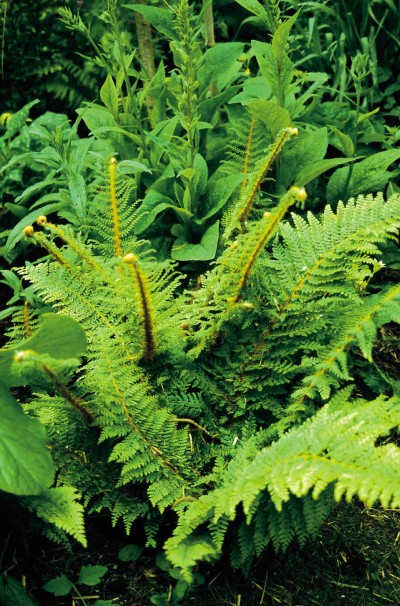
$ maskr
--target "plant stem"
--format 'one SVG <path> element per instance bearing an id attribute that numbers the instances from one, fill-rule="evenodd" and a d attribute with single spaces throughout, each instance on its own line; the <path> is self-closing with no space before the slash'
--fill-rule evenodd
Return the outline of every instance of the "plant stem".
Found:
<path id="1" fill-rule="evenodd" d="M 208 2 L 207 0 L 203 0 L 203 5 L 206 6 L 204 13 L 205 33 L 205 43 L 206 47 L 211 47 L 215 46 L 214 18 L 213 17 L 213 7 L 212 0 Z"/>
<path id="2" fill-rule="evenodd" d="M 138 13 L 135 18 L 137 38 L 140 58 L 149 80 L 153 78 L 156 73 L 156 71 L 151 26 L 148 20 L 142 15 Z M 147 110 L 150 123 L 154 127 L 152 112 L 155 104 L 155 100 L 153 96 L 147 94 L 146 99 Z M 137 0 L 137 4 L 146 5 L 146 0 Z"/>

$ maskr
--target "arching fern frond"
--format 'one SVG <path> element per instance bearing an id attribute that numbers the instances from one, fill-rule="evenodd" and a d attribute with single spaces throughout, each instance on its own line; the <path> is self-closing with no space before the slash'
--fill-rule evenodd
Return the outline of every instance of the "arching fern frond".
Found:
<path id="1" fill-rule="evenodd" d="M 167 554 L 172 563 L 181 569 L 184 576 L 190 580 L 191 574 L 190 567 L 181 556 L 179 545 L 198 539 L 198 529 L 208 522 L 210 535 L 202 535 L 208 547 L 214 546 L 213 558 L 220 553 L 222 538 L 227 533 L 227 519 L 232 520 L 237 516 L 238 506 L 242 506 L 247 524 L 253 524 L 254 533 L 257 529 L 259 549 L 267 545 L 258 536 L 263 533 L 276 548 L 285 549 L 295 536 L 302 542 L 316 531 L 321 522 L 330 512 L 332 506 L 331 489 L 336 502 L 345 496 L 348 501 L 355 495 L 371 506 L 378 501 L 385 507 L 400 505 L 400 450 L 392 441 L 376 447 L 377 439 L 389 435 L 392 430 L 400 426 L 400 410 L 398 397 L 388 400 L 382 397 L 370 402 L 348 400 L 348 390 L 341 393 L 302 426 L 289 432 L 272 445 L 262 449 L 246 462 L 246 444 L 228 467 L 221 485 L 188 505 L 173 536 L 166 544 Z M 265 510 L 259 499 L 267 495 L 270 503 Z M 312 500 L 321 508 L 314 521 Z M 254 445 L 249 441 L 250 453 Z M 319 499 L 326 490 L 326 498 Z M 283 524 L 278 523 L 282 514 Z"/>

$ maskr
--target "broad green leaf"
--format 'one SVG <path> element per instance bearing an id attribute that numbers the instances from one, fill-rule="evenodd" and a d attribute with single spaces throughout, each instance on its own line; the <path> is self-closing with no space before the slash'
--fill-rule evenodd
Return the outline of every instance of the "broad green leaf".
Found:
<path id="1" fill-rule="evenodd" d="M 71 198 L 72 205 L 75 211 L 77 216 L 82 220 L 85 214 L 86 204 L 86 191 L 85 182 L 82 174 L 71 170 L 67 172 L 68 178 L 68 186 Z"/>
<path id="2" fill-rule="evenodd" d="M 250 111 L 255 117 L 263 122 L 271 134 L 273 141 L 277 135 L 282 129 L 290 126 L 291 122 L 290 115 L 286 108 L 281 107 L 274 102 L 269 100 L 261 99 L 248 103 L 248 107 Z"/>
<path id="3" fill-rule="evenodd" d="M 292 27 L 296 20 L 299 13 L 297 12 L 288 19 L 281 24 L 273 35 L 272 44 L 273 51 L 278 62 L 278 65 L 282 65 L 286 55 L 285 50 L 290 32 Z"/>
<path id="4" fill-rule="evenodd" d="M 299 186 L 304 186 L 317 177 L 327 171 L 334 167 L 352 162 L 358 158 L 334 158 L 332 159 L 324 159 L 310 164 L 303 167 L 295 177 L 294 179 L 294 183 Z"/>
<path id="5" fill-rule="evenodd" d="M 199 211 L 203 221 L 213 216 L 223 208 L 236 189 L 244 179 L 244 175 L 238 174 L 224 177 L 215 181 L 211 181 L 207 187 L 204 196 L 204 202 L 202 207 Z"/>
<path id="6" fill-rule="evenodd" d="M 279 104 L 283 105 L 286 93 L 294 74 L 294 68 L 292 63 L 286 53 L 278 60 L 271 44 L 253 40 L 252 45 L 262 74 L 273 93 L 276 97 Z"/>
<path id="7" fill-rule="evenodd" d="M 333 133 L 337 136 L 333 139 L 332 144 L 340 150 L 345 156 L 350 157 L 354 156 L 355 150 L 354 144 L 352 138 L 348 135 L 335 127 L 336 126 L 331 126 Z"/>
<path id="8" fill-rule="evenodd" d="M 151 173 L 152 171 L 143 163 L 132 160 L 124 160 L 118 163 L 118 172 L 122 174 L 135 174 L 138 172 L 146 172 Z"/>
<path id="9" fill-rule="evenodd" d="M 219 108 L 225 103 L 229 102 L 232 97 L 240 90 L 240 86 L 230 86 L 221 93 L 204 100 L 199 105 L 199 111 L 201 118 L 202 122 L 210 123 L 214 115 Z M 212 128 L 212 124 L 209 124 L 208 128 Z M 199 126 L 197 123 L 197 127 Z"/>
<path id="10" fill-rule="evenodd" d="M 177 238 L 171 250 L 171 257 L 176 260 L 185 261 L 204 261 L 213 259 L 215 256 L 219 238 L 219 220 L 208 228 L 202 237 L 200 243 L 196 244 L 188 242 L 182 237 Z"/>
<path id="11" fill-rule="evenodd" d="M 50 486 L 54 479 L 54 469 L 50 453 L 46 447 L 46 434 L 45 429 L 38 420 L 25 415 L 21 406 L 15 399 L 4 384 L 0 383 L 0 490 L 18 495 L 37 495 Z M 1 379 L 7 378 L 0 372 Z"/>
<path id="12" fill-rule="evenodd" d="M 153 6 L 149 6 L 138 4 L 128 4 L 123 6 L 144 16 L 151 24 L 154 28 L 169 39 L 172 40 L 177 40 L 177 34 L 174 27 L 174 13 L 170 10 Z"/>
<path id="13" fill-rule="evenodd" d="M 20 582 L 5 574 L 1 574 L 0 577 L 0 606 L 39 606 L 39 603 L 30 596 Z"/>
<path id="14" fill-rule="evenodd" d="M 43 585 L 43 589 L 57 596 L 64 596 L 68 594 L 71 590 L 73 588 L 73 584 L 65 574 L 62 574 L 56 577 L 55 577 Z"/>
<path id="15" fill-rule="evenodd" d="M 210 86 L 212 82 L 216 83 L 218 92 L 224 90 L 227 85 L 230 84 L 240 69 L 242 69 L 242 65 L 238 60 L 243 52 L 244 44 L 239 42 L 229 42 L 217 44 L 206 51 L 202 65 L 199 69 L 197 76 L 199 84 L 199 88 L 200 94 Z"/>
<path id="16" fill-rule="evenodd" d="M 105 566 L 98 566 L 88 565 L 86 566 L 82 566 L 77 581 L 78 584 L 82 584 L 90 586 L 94 586 L 98 584 L 109 569 Z"/>
<path id="17" fill-rule="evenodd" d="M 116 87 L 112 77 L 109 73 L 103 85 L 100 90 L 100 97 L 107 109 L 112 113 L 113 116 L 117 121 L 118 117 L 118 95 Z"/>
<path id="18" fill-rule="evenodd" d="M 85 353 L 87 344 L 85 334 L 79 323 L 70 317 L 56 314 L 43 314 L 43 320 L 34 334 L 29 338 L 9 348 L 0 349 L 0 372 L 1 382 L 8 387 L 14 387 L 26 384 L 23 375 L 12 371 L 12 364 L 15 356 L 18 352 L 27 351 L 32 351 L 39 355 L 46 355 L 57 360 L 78 358 Z"/>
<path id="19" fill-rule="evenodd" d="M 86 125 L 88 129 L 92 132 L 99 128 L 110 127 L 116 127 L 117 125 L 115 119 L 110 111 L 106 108 L 99 105 L 92 104 L 88 107 L 84 108 L 79 108 L 77 111 L 78 115 L 82 118 Z"/>
<path id="20" fill-rule="evenodd" d="M 118 555 L 118 559 L 124 562 L 134 562 L 139 558 L 143 551 L 144 547 L 133 544 L 129 544 L 120 549 Z"/>
<path id="21" fill-rule="evenodd" d="M 38 99 L 32 101 L 27 104 L 21 109 L 13 114 L 7 122 L 6 125 L 6 132 L 4 135 L 4 139 L 10 139 L 17 134 L 20 129 L 25 125 L 27 120 L 29 116 L 29 112 L 32 107 L 41 101 Z"/>
<path id="22" fill-rule="evenodd" d="M 268 99 L 272 94 L 271 88 L 269 87 L 264 78 L 260 76 L 251 77 L 244 81 L 242 85 L 242 90 L 229 101 L 229 104 L 238 103 L 247 104 L 251 101 L 259 99 Z"/>
<path id="23" fill-rule="evenodd" d="M 60 210 L 60 206 L 59 202 L 46 205 L 36 210 L 31 212 L 22 219 L 11 231 L 8 237 L 6 244 L 6 248 L 9 250 L 13 249 L 16 245 L 24 236 L 23 232 L 24 228 L 34 223 L 40 215 L 47 215 L 53 212 L 56 212 Z"/>
<path id="24" fill-rule="evenodd" d="M 201 196 L 204 192 L 206 188 L 208 180 L 208 166 L 206 161 L 201 154 L 197 153 L 195 156 L 193 166 L 196 172 L 197 183 L 196 184 L 196 195 Z"/>
<path id="25" fill-rule="evenodd" d="M 328 203 L 333 203 L 339 200 L 346 194 L 346 197 L 351 197 L 366 192 L 376 192 L 384 189 L 390 177 L 390 173 L 386 169 L 394 162 L 400 158 L 400 149 L 391 149 L 374 154 L 362 161 L 355 164 L 354 165 L 349 179 L 350 167 L 344 167 L 339 169 L 333 174 L 328 183 L 327 190 L 327 199 Z"/>
<path id="26" fill-rule="evenodd" d="M 101 135 L 107 133 L 115 133 L 126 137 L 133 141 L 139 147 L 143 144 L 139 136 L 125 129 L 118 126 L 105 126 L 103 127 L 99 127 L 92 130 L 92 135 Z"/>
<path id="27" fill-rule="evenodd" d="M 140 234 L 152 224 L 157 215 L 165 210 L 170 209 L 175 211 L 180 216 L 188 218 L 192 217 L 191 213 L 182 208 L 180 208 L 174 205 L 172 199 L 154 190 L 150 190 L 146 195 L 139 210 L 139 215 L 137 220 L 135 223 L 134 231 L 136 235 Z"/>
<path id="28" fill-rule="evenodd" d="M 12 214 L 19 219 L 22 219 L 27 213 L 28 212 L 26 208 L 17 204 L 9 202 L 4 203 L 4 208 L 6 209 Z M 3 230 L 2 232 L 2 236 L 4 234 Z"/>
<path id="29" fill-rule="evenodd" d="M 179 600 L 183 599 L 188 589 L 189 585 L 186 581 L 182 580 L 178 580 L 173 592 L 173 597 Z"/>
<path id="30" fill-rule="evenodd" d="M 51 178 L 47 177 L 43 180 L 33 184 L 24 190 L 24 192 L 14 199 L 18 203 L 24 202 L 28 200 L 34 195 L 38 194 L 40 192 L 44 189 L 50 186 L 57 185 L 60 183 L 58 179 L 53 178 L 55 173 L 52 170 Z"/>
<path id="31" fill-rule="evenodd" d="M 282 151 L 282 167 L 279 176 L 279 184 L 286 188 L 291 182 L 300 185 L 305 185 L 299 182 L 298 176 L 305 167 L 309 168 L 324 158 L 328 145 L 328 134 L 326 126 L 311 133 L 305 131 L 301 131 L 291 147 Z"/>

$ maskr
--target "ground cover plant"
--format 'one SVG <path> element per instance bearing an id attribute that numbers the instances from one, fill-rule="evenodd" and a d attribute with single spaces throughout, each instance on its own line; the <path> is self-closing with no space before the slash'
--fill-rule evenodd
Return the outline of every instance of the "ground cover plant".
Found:
<path id="1" fill-rule="evenodd" d="M 395 512 L 400 502 L 398 429 L 400 416 L 398 375 L 377 351 L 384 351 L 399 322 L 398 239 L 400 220 L 395 112 L 379 115 L 374 103 L 382 78 L 374 60 L 380 48 L 367 17 L 385 29 L 387 13 L 367 12 L 339 80 L 323 68 L 328 54 L 345 51 L 321 37 L 333 16 L 326 5 L 239 1 L 247 13 L 237 26 L 236 39 L 215 43 L 211 3 L 197 8 L 182 0 L 171 6 L 110 3 L 100 17 L 107 31 L 99 41 L 71 7 L 59 8 L 59 19 L 93 48 L 93 60 L 105 73 L 98 100 L 82 104 L 74 125 L 51 112 L 26 124 L 33 103 L 3 118 L 1 183 L 3 192 L 3 283 L 12 294 L 0 317 L 8 322 L 6 346 L 0 351 L 0 387 L 3 411 L 0 484 L 5 505 L 14 502 L 41 521 L 43 534 L 66 549 L 75 541 L 87 546 L 86 517 L 102 515 L 140 539 L 119 552 L 122 562 L 132 562 L 156 549 L 158 567 L 176 581 L 168 590 L 145 597 L 156 605 L 186 603 L 201 592 L 202 573 L 222 560 L 247 573 L 264 553 L 285 553 L 313 541 L 341 500 L 357 500 L 367 512 L 377 505 Z M 97 586 L 109 567 L 93 561 L 70 574 L 66 569 L 45 584 L 46 591 L 99 605 L 117 603 L 106 597 L 83 597 L 80 585 Z M 138 18 L 137 50 L 122 25 L 121 9 Z M 4 582 L 0 589 L 0 602 L 22 589 Z M 297 43 L 304 41 L 308 22 L 310 55 L 301 55 Z M 322 71 L 301 72 L 310 60 Z M 241 34 L 251 29 L 251 41 Z"/>

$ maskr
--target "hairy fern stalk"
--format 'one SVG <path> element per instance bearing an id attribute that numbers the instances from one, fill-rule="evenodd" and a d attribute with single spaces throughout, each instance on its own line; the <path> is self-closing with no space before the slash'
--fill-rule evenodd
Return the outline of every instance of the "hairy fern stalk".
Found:
<path id="1" fill-rule="evenodd" d="M 295 537 L 302 543 L 314 535 L 336 501 L 357 496 L 370 505 L 376 501 L 395 508 L 400 505 L 400 450 L 392 439 L 400 421 L 399 399 L 388 390 L 367 402 L 353 388 L 355 362 L 363 356 L 370 372 L 375 372 L 372 350 L 379 326 L 400 319 L 400 286 L 394 285 L 369 293 L 368 283 L 379 267 L 380 245 L 397 236 L 400 225 L 400 197 L 366 196 L 325 210 L 321 217 L 288 212 L 307 198 L 303 188 L 291 187 L 270 212 L 253 220 L 248 212 L 245 230 L 239 225 L 232 242 L 232 222 L 226 221 L 225 249 L 192 289 L 174 264 L 156 261 L 143 243 L 131 236 L 136 213 L 126 211 L 130 188 L 118 176 L 118 165 L 112 160 L 106 179 L 108 183 L 90 245 L 83 242 L 69 227 L 56 225 L 43 216 L 24 233 L 46 251 L 50 259 L 19 271 L 34 285 L 45 306 L 76 318 L 85 329 L 89 343 L 88 353 L 78 375 L 60 376 L 48 366 L 53 388 L 42 388 L 25 406 L 47 426 L 50 449 L 59 468 L 58 485 L 74 496 L 81 494 L 87 511 L 109 510 L 114 525 L 121 518 L 128 533 L 137 517 L 143 521 L 149 545 L 156 545 L 158 528 L 167 507 L 175 510 L 179 519 L 173 535 L 166 543 L 167 556 L 188 582 L 198 561 L 219 558 L 229 530 L 233 566 L 245 567 L 269 544 L 284 550 Z M 48 521 L 80 538 L 68 516 L 72 510 L 43 494 L 39 504 L 32 499 L 29 506 L 46 520 L 46 498 L 50 501 Z M 236 206 L 236 217 L 248 199 L 241 190 Z"/>

